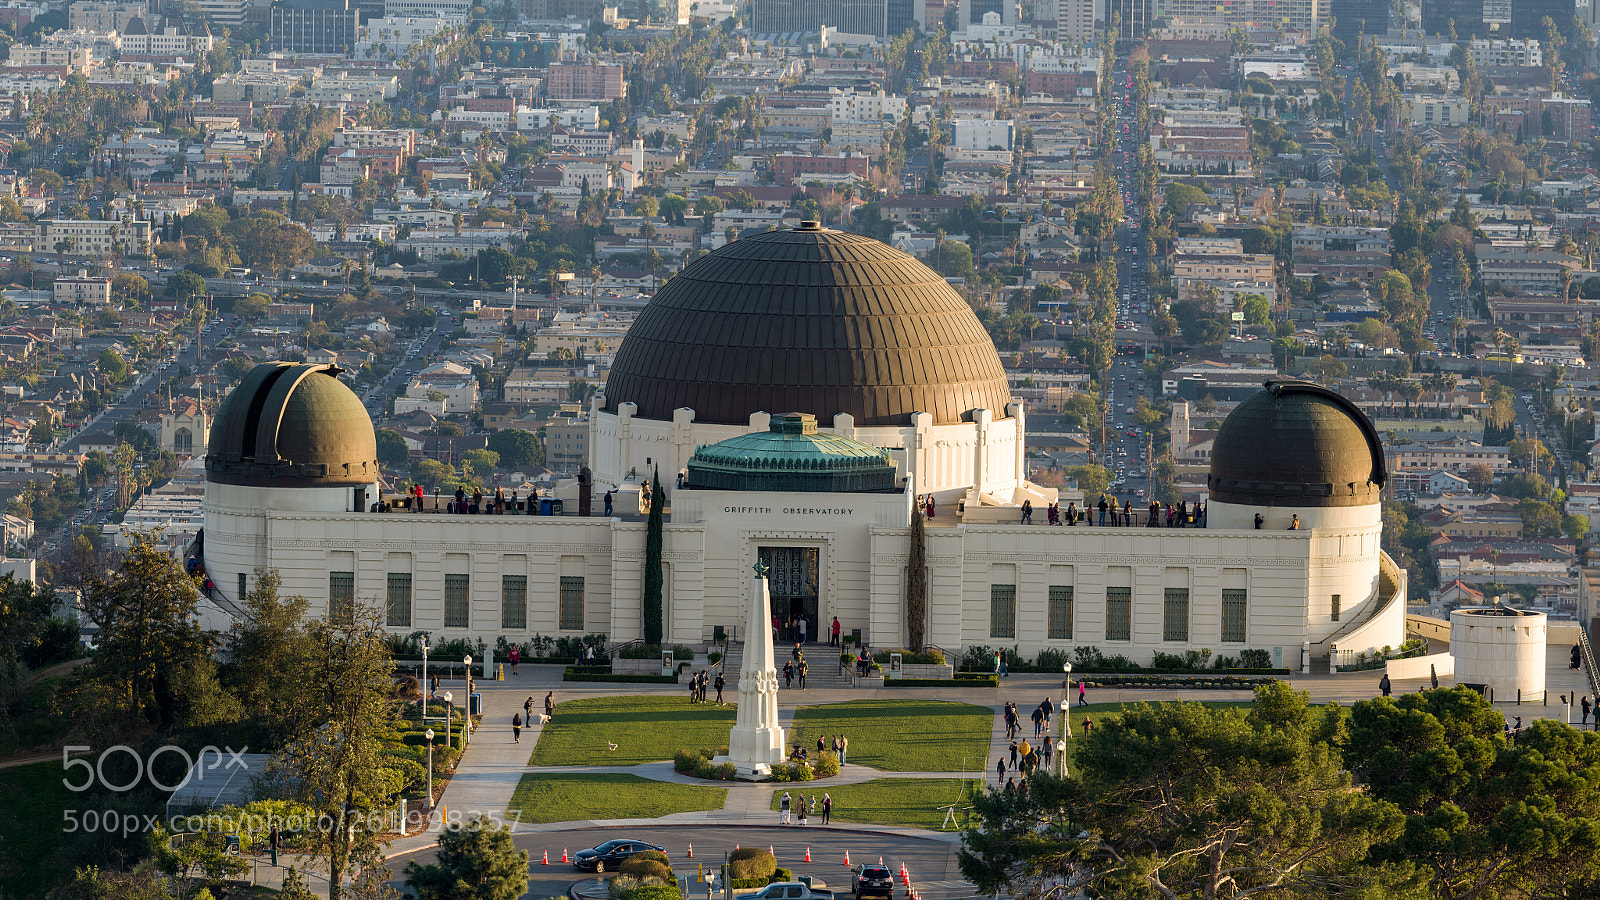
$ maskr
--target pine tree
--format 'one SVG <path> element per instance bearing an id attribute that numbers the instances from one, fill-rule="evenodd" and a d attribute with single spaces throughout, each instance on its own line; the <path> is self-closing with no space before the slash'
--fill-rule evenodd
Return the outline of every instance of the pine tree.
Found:
<path id="1" fill-rule="evenodd" d="M 496 826 L 489 817 L 484 816 L 463 824 L 454 824 L 443 831 L 438 838 L 437 863 L 429 865 L 407 864 L 406 883 L 421 900 L 515 900 L 527 891 L 529 853 L 514 847 L 510 829 L 503 825 Z"/>
<path id="2" fill-rule="evenodd" d="M 657 469 L 654 474 L 647 528 L 642 600 L 643 635 L 646 645 L 659 646 L 663 638 L 663 576 L 662 569 L 664 521 L 663 512 L 665 498 Z"/>
<path id="3" fill-rule="evenodd" d="M 910 548 L 907 568 L 906 617 L 908 625 L 908 641 L 910 649 L 919 653 L 923 648 L 925 632 L 927 601 L 927 574 L 925 540 L 925 524 L 921 509 L 914 509 L 911 522 Z"/>

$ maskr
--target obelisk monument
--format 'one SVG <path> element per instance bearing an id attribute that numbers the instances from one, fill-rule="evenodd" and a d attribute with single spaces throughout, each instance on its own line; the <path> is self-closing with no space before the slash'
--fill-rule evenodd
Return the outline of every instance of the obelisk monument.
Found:
<path id="1" fill-rule="evenodd" d="M 746 629 L 746 638 L 739 677 L 737 718 L 730 734 L 728 757 L 716 762 L 733 762 L 742 780 L 763 780 L 770 776 L 772 766 L 785 761 L 785 732 L 779 725 L 777 702 L 778 690 L 774 648 L 770 626 L 771 615 L 766 563 L 758 561 L 754 569 Z"/>

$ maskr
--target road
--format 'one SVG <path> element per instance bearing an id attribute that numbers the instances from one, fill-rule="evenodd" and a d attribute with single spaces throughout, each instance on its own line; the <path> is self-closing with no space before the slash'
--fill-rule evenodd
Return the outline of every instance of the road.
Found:
<path id="1" fill-rule="evenodd" d="M 620 837 L 635 838 L 664 846 L 681 880 L 687 875 L 685 897 L 702 896 L 706 886 L 694 881 L 697 865 L 718 866 L 735 845 L 770 846 L 775 850 L 779 864 L 799 875 L 812 875 L 837 893 L 849 892 L 849 869 L 842 864 L 847 849 L 854 864 L 882 859 L 897 872 L 903 862 L 921 896 L 934 900 L 973 896 L 975 887 L 961 878 L 956 859 L 957 844 L 947 838 L 919 838 L 862 831 L 844 831 L 818 827 L 718 827 L 693 826 L 567 829 L 515 835 L 514 844 L 530 854 L 529 885 L 525 897 L 563 897 L 574 882 L 595 877 L 558 863 L 562 849 L 572 852 Z M 428 848 L 390 861 L 398 876 L 407 862 L 430 863 L 436 860 L 436 849 Z M 693 861 L 684 856 L 690 844 L 695 849 Z M 546 851 L 550 851 L 551 866 L 541 865 Z M 808 846 L 814 863 L 802 862 Z M 896 886 L 896 900 L 904 899 L 903 888 Z"/>

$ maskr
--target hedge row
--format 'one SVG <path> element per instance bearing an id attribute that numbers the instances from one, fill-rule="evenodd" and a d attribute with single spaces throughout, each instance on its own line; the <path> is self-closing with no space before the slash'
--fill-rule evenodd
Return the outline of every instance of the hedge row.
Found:
<path id="1" fill-rule="evenodd" d="M 1206 669 L 1135 667 L 1109 667 L 1081 669 L 1075 666 L 1071 677 L 1099 674 L 1132 675 L 1188 675 L 1198 677 L 1240 675 L 1290 675 L 1292 670 L 1286 668 L 1244 668 Z M 1013 674 L 1032 674 L 1047 673 L 1064 675 L 1061 669 L 1028 665 L 1008 665 L 1008 671 Z M 961 670 L 956 675 L 994 673 L 986 669 L 976 669 L 968 667 Z"/>
<path id="2" fill-rule="evenodd" d="M 794 879 L 792 871 L 788 869 L 779 867 L 770 877 L 756 877 L 737 879 L 730 879 L 731 890 L 759 889 L 773 883 L 793 881 Z"/>
<path id="3" fill-rule="evenodd" d="M 1274 683 L 1277 679 L 1271 678 L 1248 678 L 1230 677 L 1214 679 L 1198 678 L 1166 678 L 1158 676 L 1112 676 L 1104 678 L 1083 681 L 1088 689 L 1115 687 L 1157 687 L 1200 690 L 1207 689 L 1233 690 L 1251 688 Z"/>
<path id="4" fill-rule="evenodd" d="M 991 674 L 985 675 L 973 673 L 963 673 L 968 676 L 949 679 L 907 678 L 886 679 L 884 686 L 889 687 L 905 686 L 910 687 L 981 687 L 985 686 L 994 687 L 998 686 L 998 676 Z"/>
<path id="5" fill-rule="evenodd" d="M 677 676 L 650 675 L 646 674 L 631 674 L 604 672 L 580 672 L 574 671 L 574 667 L 568 667 L 564 673 L 563 680 L 571 682 L 609 682 L 632 683 L 669 684 L 678 684 Z"/>

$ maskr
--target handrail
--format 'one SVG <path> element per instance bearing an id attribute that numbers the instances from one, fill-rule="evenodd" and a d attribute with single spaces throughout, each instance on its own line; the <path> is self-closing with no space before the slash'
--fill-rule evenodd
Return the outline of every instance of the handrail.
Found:
<path id="1" fill-rule="evenodd" d="M 1584 664 L 1592 696 L 1600 698 L 1600 674 L 1596 670 L 1596 662 L 1592 647 L 1585 629 L 1581 625 L 1578 629 L 1579 637 L 1579 644 L 1581 648 L 1581 660 Z"/>
<path id="2" fill-rule="evenodd" d="M 612 659 L 616 659 L 619 652 L 624 649 L 635 644 L 644 645 L 643 639 L 634 639 L 618 645 L 606 651 L 606 655 Z"/>

